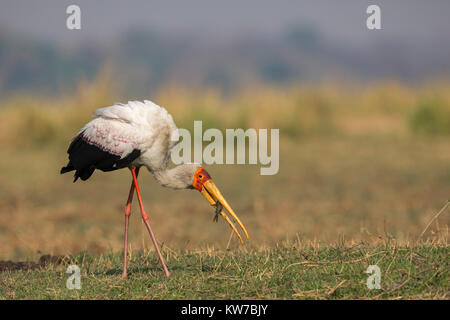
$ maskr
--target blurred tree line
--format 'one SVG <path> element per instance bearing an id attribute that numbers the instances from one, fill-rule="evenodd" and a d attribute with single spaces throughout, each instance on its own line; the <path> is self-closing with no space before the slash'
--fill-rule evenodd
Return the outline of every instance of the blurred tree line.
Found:
<path id="1" fill-rule="evenodd" d="M 425 53 L 429 48 L 409 50 L 407 43 L 392 43 L 374 42 L 369 48 L 348 48 L 323 38 L 316 28 L 304 24 L 291 26 L 281 37 L 271 38 L 244 36 L 222 41 L 218 39 L 202 39 L 193 35 L 167 35 L 147 30 L 131 30 L 119 36 L 111 44 L 100 40 L 95 43 L 85 43 L 70 49 L 57 47 L 47 43 L 0 31 L 0 94 L 6 95 L 23 90 L 54 94 L 73 89 L 80 80 L 93 80 L 106 63 L 114 66 L 116 81 L 130 95 L 147 96 L 168 83 L 216 87 L 226 92 L 232 91 L 247 83 L 263 83 L 281 85 L 294 82 L 317 82 L 332 76 L 349 80 L 371 80 L 381 78 L 394 78 L 408 82 L 420 81 L 431 76 L 446 76 L 450 70 L 450 57 L 441 54 L 439 59 Z"/>

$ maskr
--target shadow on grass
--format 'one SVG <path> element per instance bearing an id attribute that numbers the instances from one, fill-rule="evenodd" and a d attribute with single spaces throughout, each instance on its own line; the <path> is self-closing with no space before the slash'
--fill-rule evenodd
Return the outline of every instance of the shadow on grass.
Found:
<path id="1" fill-rule="evenodd" d="M 200 268 L 199 266 L 191 265 L 175 265 L 173 266 L 168 266 L 169 271 L 172 272 L 179 271 L 187 273 L 190 272 L 211 272 L 216 269 L 212 266 L 204 266 L 204 265 Z M 127 269 L 128 275 L 139 274 L 150 274 L 159 273 L 164 274 L 163 268 L 159 265 L 153 265 L 155 266 L 138 267 L 140 266 L 134 267 L 128 267 Z M 122 275 L 122 268 L 113 268 L 103 272 L 99 271 L 93 272 L 94 275 Z"/>

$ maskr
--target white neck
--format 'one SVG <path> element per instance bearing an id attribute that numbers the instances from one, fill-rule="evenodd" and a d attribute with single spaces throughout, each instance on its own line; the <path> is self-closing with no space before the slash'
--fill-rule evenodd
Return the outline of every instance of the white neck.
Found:
<path id="1" fill-rule="evenodd" d="M 193 177 L 191 171 L 186 165 L 180 165 L 171 169 L 165 168 L 160 170 L 154 171 L 149 169 L 149 170 L 160 184 L 165 187 L 177 189 L 185 189 L 191 187 Z"/>

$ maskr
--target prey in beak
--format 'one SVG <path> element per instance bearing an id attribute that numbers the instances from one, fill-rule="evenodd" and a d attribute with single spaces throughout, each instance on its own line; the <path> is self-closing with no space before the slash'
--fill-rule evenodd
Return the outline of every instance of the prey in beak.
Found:
<path id="1" fill-rule="evenodd" d="M 215 215 L 214 220 L 217 221 L 219 215 L 226 220 L 226 221 L 240 240 L 243 244 L 243 240 L 235 225 L 232 220 L 232 219 L 239 224 L 245 235 L 248 240 L 250 238 L 246 229 L 231 207 L 225 199 L 209 175 L 206 170 L 200 167 L 196 172 L 194 176 L 193 184 L 192 184 L 195 189 L 199 190 L 202 194 L 215 209 Z M 228 216 L 225 212 L 229 212 Z M 229 216 L 231 216 L 231 220 Z"/>

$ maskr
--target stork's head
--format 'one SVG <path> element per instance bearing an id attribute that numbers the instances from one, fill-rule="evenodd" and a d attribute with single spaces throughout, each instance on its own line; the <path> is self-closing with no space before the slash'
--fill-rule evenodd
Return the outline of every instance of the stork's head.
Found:
<path id="1" fill-rule="evenodd" d="M 200 166 L 198 166 L 194 174 L 192 183 L 192 187 L 200 191 L 202 195 L 206 198 L 211 205 L 215 207 L 216 213 L 215 219 L 217 220 L 217 216 L 220 214 L 227 222 L 239 238 L 241 242 L 243 242 L 242 238 L 237 230 L 235 226 L 229 217 L 224 211 L 227 211 L 232 218 L 237 222 L 244 232 L 247 239 L 249 239 L 248 233 L 246 229 L 240 220 L 234 212 L 217 187 L 206 170 Z"/>
<path id="2" fill-rule="evenodd" d="M 188 163 L 177 166 L 169 170 L 152 171 L 158 182 L 167 187 L 178 189 L 197 189 L 208 201 L 215 209 L 216 214 L 215 218 L 216 222 L 219 214 L 224 218 L 231 227 L 242 243 L 243 242 L 242 238 L 236 228 L 230 217 L 237 222 L 244 232 L 247 239 L 249 239 L 248 233 L 244 226 L 223 196 L 213 181 L 207 171 L 198 164 L 192 163 Z"/>

